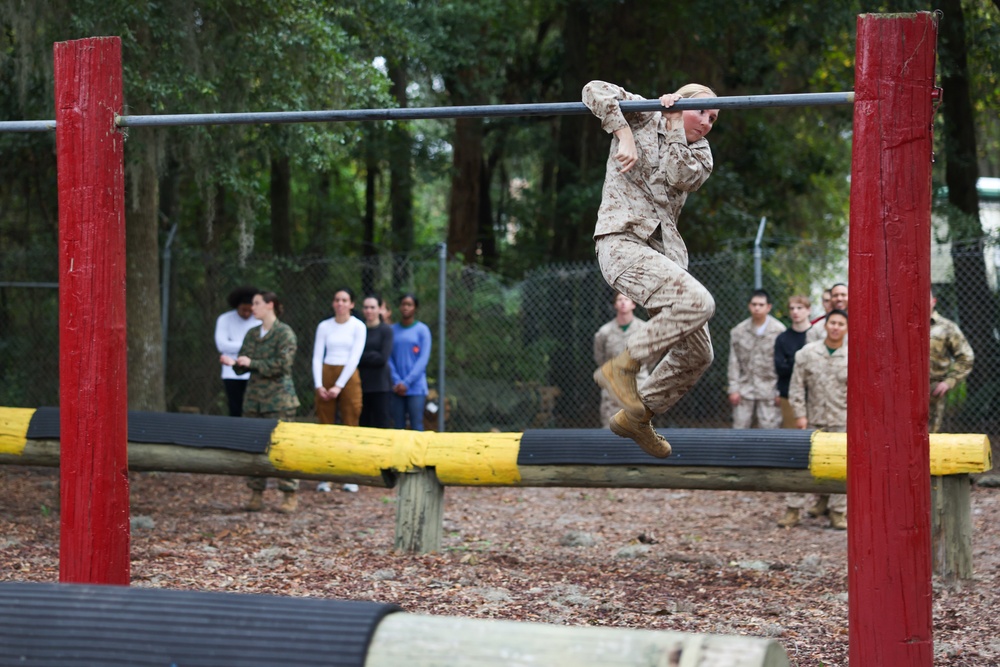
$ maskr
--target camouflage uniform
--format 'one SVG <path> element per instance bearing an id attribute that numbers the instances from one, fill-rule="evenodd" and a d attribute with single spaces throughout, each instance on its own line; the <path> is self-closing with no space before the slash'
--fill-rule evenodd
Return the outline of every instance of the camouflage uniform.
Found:
<path id="1" fill-rule="evenodd" d="M 711 174 L 713 161 L 708 142 L 703 138 L 689 145 L 683 129 L 668 130 L 660 112 L 622 114 L 619 101 L 644 99 L 612 84 L 593 80 L 583 88 L 583 101 L 602 122 L 602 128 L 610 134 L 629 125 L 633 133 L 639 161 L 627 173 L 620 173 L 617 160 L 618 138 L 612 139 L 598 218 L 594 234 L 597 255 L 603 276 L 614 289 L 646 308 L 651 317 L 646 326 L 628 338 L 627 348 L 632 358 L 653 369 L 637 389 L 644 404 L 655 413 L 663 413 L 685 394 L 711 363 L 713 354 L 707 323 L 715 311 L 715 301 L 707 289 L 687 272 L 688 254 L 676 224 L 688 193 L 697 190 Z"/>
<path id="2" fill-rule="evenodd" d="M 646 326 L 646 322 L 638 318 L 634 318 L 624 331 L 615 319 L 601 326 L 594 336 L 594 359 L 598 367 L 619 354 L 625 350 L 628 337 Z M 601 393 L 601 405 L 600 412 L 602 424 L 607 425 L 616 412 L 622 407 L 615 398 L 606 390 L 602 388 Z M 649 375 L 647 368 L 642 368 L 637 376 L 637 382 L 641 385 Z"/>
<path id="3" fill-rule="evenodd" d="M 239 355 L 249 357 L 251 361 L 250 367 L 234 366 L 236 373 L 251 372 L 244 398 L 243 417 L 294 420 L 299 403 L 292 379 L 292 366 L 297 347 L 297 339 L 295 333 L 288 325 L 276 320 L 271 329 L 261 338 L 261 326 L 254 327 L 246 334 Z M 262 491 L 266 488 L 267 477 L 249 477 L 246 484 L 252 489 Z M 278 488 L 283 491 L 297 491 L 299 484 L 297 479 L 279 479 Z"/>
<path id="4" fill-rule="evenodd" d="M 969 375 L 973 369 L 974 355 L 973 350 L 957 325 L 934 311 L 931 316 L 930 339 L 930 387 L 929 432 L 937 433 L 940 429 L 946 405 L 947 393 L 937 397 L 933 396 L 933 390 L 938 383 L 946 382 L 952 389 Z"/>
<path id="5" fill-rule="evenodd" d="M 824 341 L 809 343 L 796 353 L 789 391 L 789 399 L 796 418 L 807 417 L 809 427 L 832 432 L 846 432 L 847 408 L 848 343 L 845 335 L 843 345 L 831 354 Z M 847 497 L 843 494 L 832 494 L 828 504 L 829 511 L 846 512 Z M 809 496 L 802 494 L 790 494 L 785 498 L 789 508 L 804 508 Z"/>
<path id="6" fill-rule="evenodd" d="M 750 429 L 755 412 L 757 416 L 758 427 L 767 429 L 778 428 L 781 423 L 781 411 L 775 400 L 778 394 L 774 357 L 775 339 L 787 329 L 783 324 L 769 314 L 765 321 L 763 334 L 758 334 L 752 318 L 748 318 L 731 329 L 728 368 L 728 394 L 740 393 L 740 403 L 733 407 L 733 429 Z"/>

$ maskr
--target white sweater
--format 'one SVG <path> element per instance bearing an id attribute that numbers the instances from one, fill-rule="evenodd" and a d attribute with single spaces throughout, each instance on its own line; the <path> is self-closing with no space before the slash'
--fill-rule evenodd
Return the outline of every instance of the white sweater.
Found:
<path id="1" fill-rule="evenodd" d="M 235 309 L 221 314 L 217 319 L 215 330 L 215 343 L 220 354 L 225 354 L 233 358 L 237 357 L 247 332 L 254 327 L 260 325 L 261 321 L 252 316 L 246 319 L 241 318 Z M 230 379 L 249 380 L 251 373 L 236 374 L 231 366 L 220 364 L 222 369 L 221 376 L 223 380 Z"/>
<path id="2" fill-rule="evenodd" d="M 357 367 L 364 349 L 367 334 L 366 325 L 352 315 L 344 324 L 337 323 L 335 318 L 324 320 L 317 326 L 312 363 L 314 386 L 319 389 L 322 385 L 322 365 L 343 366 L 343 370 L 334 385 L 343 388 L 352 376 Z"/>

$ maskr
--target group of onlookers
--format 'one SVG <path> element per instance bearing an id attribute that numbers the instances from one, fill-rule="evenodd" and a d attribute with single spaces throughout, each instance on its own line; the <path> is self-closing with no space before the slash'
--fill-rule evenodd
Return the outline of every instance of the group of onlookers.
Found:
<path id="1" fill-rule="evenodd" d="M 312 360 L 316 421 L 325 424 L 423 430 L 423 415 L 428 389 L 426 370 L 431 350 L 431 330 L 416 318 L 419 301 L 413 294 L 403 294 L 398 303 L 400 322 L 391 323 L 392 312 L 378 294 L 368 294 L 362 301 L 363 322 L 355 316 L 355 294 L 346 286 L 335 291 L 332 302 L 333 316 L 317 325 Z M 231 309 L 217 318 L 215 336 L 230 415 L 288 420 L 294 419 L 300 405 L 292 378 L 293 361 L 297 350 L 297 337 L 290 327 L 279 320 L 283 306 L 275 293 L 250 287 L 239 287 L 228 296 Z M 285 495 L 278 512 L 289 513 L 297 508 L 298 479 L 280 479 L 277 486 Z M 260 476 L 247 478 L 252 494 L 246 509 L 253 511 L 263 510 L 263 494 L 268 480 Z M 330 483 L 322 482 L 316 489 L 329 492 Z M 344 491 L 358 491 L 357 485 L 344 484 Z"/>
<path id="2" fill-rule="evenodd" d="M 750 428 L 754 415 L 759 428 L 810 428 L 833 432 L 846 432 L 847 416 L 848 286 L 840 282 L 823 293 L 824 314 L 810 322 L 808 297 L 798 295 L 790 297 L 788 304 L 791 327 L 787 328 L 769 315 L 773 303 L 765 290 L 754 290 L 749 303 L 750 317 L 731 329 L 728 373 L 729 399 L 733 409 L 733 428 Z M 974 356 L 970 346 L 955 323 L 940 316 L 935 309 L 937 299 L 930 293 L 930 406 L 928 428 L 933 433 L 940 429 L 944 411 L 946 394 L 971 373 Z M 801 494 L 789 494 L 786 499 L 786 512 L 777 523 L 785 528 L 800 524 L 802 510 L 815 517 L 826 515 L 834 529 L 846 529 L 846 495 L 821 495 L 807 510 L 808 498 Z"/>

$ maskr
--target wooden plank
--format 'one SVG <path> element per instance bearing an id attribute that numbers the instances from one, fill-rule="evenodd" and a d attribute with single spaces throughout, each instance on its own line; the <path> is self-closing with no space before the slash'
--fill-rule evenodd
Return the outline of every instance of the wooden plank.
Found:
<path id="1" fill-rule="evenodd" d="M 848 513 L 850 665 L 882 665 L 930 666 L 933 660 L 930 519 L 930 483 L 928 454 L 930 233 L 933 95 L 937 19 L 932 13 L 861 15 L 857 22 L 856 71 L 850 217 L 849 285 L 851 306 L 848 387 Z"/>
<path id="2" fill-rule="evenodd" d="M 521 486 L 534 487 L 588 487 L 688 489 L 817 493 L 844 493 L 847 487 L 843 480 L 828 479 L 824 480 L 814 478 L 808 470 L 765 468 L 739 468 L 655 466 L 526 466 L 521 468 Z"/>
<path id="3" fill-rule="evenodd" d="M 115 114 L 122 111 L 121 40 L 115 36 L 56 43 L 54 47 L 59 236 L 60 381 L 62 458 L 61 492 L 60 581 L 127 585 L 130 581 L 127 434 L 124 176 L 122 135 L 115 126 Z"/>
<path id="4" fill-rule="evenodd" d="M 382 620 L 375 632 L 365 663 L 366 667 L 445 667 L 507 667 L 511 665 L 543 665 L 547 667 L 678 667 L 690 665 L 726 667 L 784 667 L 790 664 L 784 649 L 776 640 L 744 636 L 698 635 L 677 632 L 611 628 L 562 626 L 501 620 L 490 620 L 453 617 L 392 614 Z"/>

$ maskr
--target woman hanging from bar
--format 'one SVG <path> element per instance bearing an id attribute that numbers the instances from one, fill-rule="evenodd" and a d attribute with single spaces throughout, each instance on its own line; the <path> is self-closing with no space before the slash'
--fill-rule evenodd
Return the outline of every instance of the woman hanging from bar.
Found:
<path id="1" fill-rule="evenodd" d="M 595 371 L 595 382 L 615 395 L 624 408 L 614 415 L 609 425 L 614 434 L 634 440 L 645 452 L 660 458 L 670 456 L 670 445 L 651 425 L 652 416 L 667 411 L 690 389 L 711 363 L 713 354 L 707 323 L 715 312 L 715 300 L 704 286 L 687 272 L 688 252 L 678 230 L 678 217 L 689 193 L 698 189 L 712 173 L 713 159 L 706 137 L 720 114 L 718 109 L 670 111 L 675 102 L 683 98 L 716 97 L 711 89 L 699 84 L 688 84 L 659 98 L 665 111 L 622 114 L 619 102 L 644 99 L 615 85 L 594 80 L 583 88 L 583 102 L 613 136 L 595 234 L 596 253 L 604 278 L 616 290 L 646 308 L 650 316 L 647 326 L 630 338 L 625 350 Z M 642 365 L 653 368 L 648 378 L 638 387 L 636 376 Z"/>

